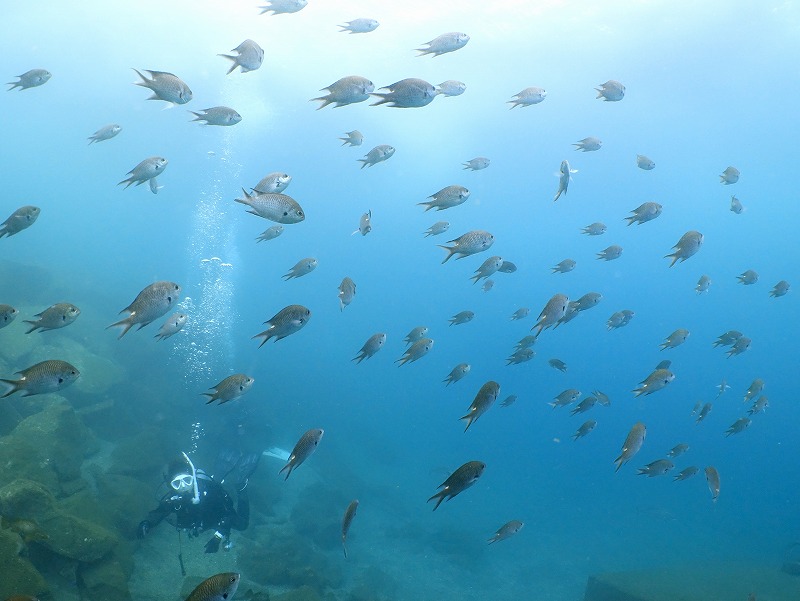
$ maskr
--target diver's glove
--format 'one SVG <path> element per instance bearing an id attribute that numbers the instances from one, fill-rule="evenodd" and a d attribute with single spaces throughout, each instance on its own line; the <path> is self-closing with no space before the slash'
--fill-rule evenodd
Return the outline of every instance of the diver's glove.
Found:
<path id="1" fill-rule="evenodd" d="M 218 552 L 220 544 L 224 536 L 218 531 L 216 531 L 211 539 L 206 543 L 205 548 L 205 553 L 214 553 Z"/>
<path id="2" fill-rule="evenodd" d="M 150 522 L 147 520 L 143 520 L 138 524 L 137 531 L 137 538 L 141 540 L 145 538 L 149 531 L 151 526 Z"/>

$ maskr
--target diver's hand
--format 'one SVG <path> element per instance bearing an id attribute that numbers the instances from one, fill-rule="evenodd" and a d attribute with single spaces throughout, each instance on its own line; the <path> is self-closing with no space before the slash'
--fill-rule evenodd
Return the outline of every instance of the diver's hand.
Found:
<path id="1" fill-rule="evenodd" d="M 143 520 L 138 524 L 137 531 L 137 538 L 141 540 L 145 538 L 149 531 L 151 526 L 150 522 L 147 520 Z"/>
<path id="2" fill-rule="evenodd" d="M 213 537 L 206 543 L 205 548 L 205 553 L 214 553 L 218 552 L 220 544 L 223 538 L 223 536 L 220 532 L 216 531 Z"/>

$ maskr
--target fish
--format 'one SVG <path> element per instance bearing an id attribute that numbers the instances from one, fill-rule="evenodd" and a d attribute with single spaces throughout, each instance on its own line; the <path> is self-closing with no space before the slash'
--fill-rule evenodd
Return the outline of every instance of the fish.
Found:
<path id="1" fill-rule="evenodd" d="M 553 409 L 566 406 L 576 401 L 582 394 L 578 389 L 566 389 L 555 396 L 553 401 L 548 403 Z"/>
<path id="2" fill-rule="evenodd" d="M 162 325 L 158 333 L 154 336 L 159 341 L 163 340 L 170 337 L 180 331 L 186 324 L 188 318 L 186 314 L 182 313 L 173 313 Z"/>
<path id="3" fill-rule="evenodd" d="M 625 86 L 619 82 L 614 80 L 608 80 L 608 81 L 600 85 L 600 87 L 595 89 L 597 93 L 596 99 L 602 99 L 603 101 L 614 102 L 622 100 L 624 98 L 625 90 Z"/>
<path id="4" fill-rule="evenodd" d="M 724 185 L 729 185 L 737 183 L 739 179 L 740 175 L 740 171 L 736 168 L 732 166 L 728 166 L 723 172 L 720 176 L 720 182 Z"/>
<path id="5" fill-rule="evenodd" d="M 659 345 L 661 350 L 671 349 L 681 345 L 686 341 L 690 334 L 690 332 L 683 328 L 679 328 L 669 335 L 664 342 Z"/>
<path id="6" fill-rule="evenodd" d="M 634 396 L 648 395 L 663 389 L 675 379 L 675 375 L 670 371 L 666 369 L 657 369 L 640 382 L 640 386 L 633 390 Z"/>
<path id="7" fill-rule="evenodd" d="M 518 397 L 514 394 L 510 395 L 500 403 L 501 407 L 508 407 L 515 403 Z"/>
<path id="8" fill-rule="evenodd" d="M 412 344 L 417 341 L 425 337 L 429 330 L 427 326 L 417 326 L 408 333 L 404 339 L 405 344 Z"/>
<path id="9" fill-rule="evenodd" d="M 518 520 L 512 520 L 500 527 L 491 538 L 488 539 L 488 544 L 492 544 L 509 538 L 519 532 L 524 527 L 524 523 Z"/>
<path id="10" fill-rule="evenodd" d="M 79 370 L 69 363 L 61 360 L 46 360 L 14 373 L 21 376 L 18 380 L 0 379 L 4 383 L 11 386 L 0 398 L 5 398 L 19 391 L 23 392 L 23 397 L 59 391 L 75 382 L 80 376 Z"/>
<path id="11" fill-rule="evenodd" d="M 511 315 L 510 320 L 519 320 L 527 317 L 530 312 L 530 309 L 526 307 L 523 307 L 518 309 Z"/>
<path id="12" fill-rule="evenodd" d="M 110 325 L 106 329 L 121 326 L 122 330 L 118 338 L 122 338 L 134 325 L 138 325 L 138 329 L 145 327 L 153 321 L 167 313 L 179 300 L 182 290 L 181 285 L 168 281 L 158 281 L 143 288 L 130 305 L 119 312 L 129 312 L 127 317 Z"/>
<path id="13" fill-rule="evenodd" d="M 440 221 L 435 223 L 427 229 L 424 233 L 425 237 L 428 237 L 442 234 L 449 229 L 450 223 L 446 221 Z"/>
<path id="14" fill-rule="evenodd" d="M 598 399 L 593 396 L 588 396 L 583 400 L 575 407 L 574 407 L 570 413 L 570 415 L 577 415 L 588 411 L 597 403 Z"/>
<path id="15" fill-rule="evenodd" d="M 494 286 L 494 280 L 488 279 L 483 283 L 482 288 L 483 292 L 489 292 Z"/>
<path id="16" fill-rule="evenodd" d="M 497 272 L 502 265 L 503 259 L 498 256 L 492 256 L 484 261 L 481 265 L 470 278 L 474 284 L 478 282 L 481 279 L 487 278 Z"/>
<path id="17" fill-rule="evenodd" d="M 707 466 L 704 471 L 709 489 L 712 495 L 712 502 L 716 503 L 720 492 L 720 477 L 717 469 L 713 466 Z"/>
<path id="18" fill-rule="evenodd" d="M 616 466 L 615 472 L 618 472 L 622 465 L 628 462 L 641 448 L 646 436 L 646 426 L 641 422 L 637 422 L 631 429 L 626 438 L 623 444 L 620 456 L 614 462 Z"/>
<path id="19" fill-rule="evenodd" d="M 448 375 L 443 381 L 448 386 L 457 382 L 464 378 L 471 370 L 471 366 L 467 363 L 460 363 L 454 367 Z"/>
<path id="20" fill-rule="evenodd" d="M 730 211 L 738 215 L 744 211 L 744 207 L 740 200 L 735 196 L 731 196 Z"/>
<path id="21" fill-rule="evenodd" d="M 651 221 L 661 215 L 663 207 L 661 204 L 649 201 L 642 204 L 631 211 L 632 215 L 625 218 L 628 222 L 628 227 L 634 223 L 638 225 Z"/>
<path id="22" fill-rule="evenodd" d="M 117 124 L 109 124 L 99 129 L 88 138 L 90 144 L 108 140 L 114 137 L 120 133 L 123 128 Z"/>
<path id="23" fill-rule="evenodd" d="M 762 378 L 757 378 L 753 380 L 745 394 L 743 399 L 743 403 L 746 403 L 754 399 L 761 394 L 765 387 L 765 382 Z"/>
<path id="24" fill-rule="evenodd" d="M 726 437 L 743 432 L 746 429 L 751 425 L 751 419 L 744 417 L 738 419 L 727 429 L 725 433 Z"/>
<path id="25" fill-rule="evenodd" d="M 214 575 L 200 583 L 189 595 L 185 601 L 230 601 L 236 593 L 240 580 L 240 576 L 238 573 L 229 572 Z"/>
<path id="26" fill-rule="evenodd" d="M 637 153 L 636 159 L 636 163 L 639 168 L 643 170 L 651 170 L 655 168 L 655 162 L 651 159 L 643 155 L 638 155 Z"/>
<path id="27" fill-rule="evenodd" d="M 597 424 L 596 420 L 589 420 L 584 422 L 573 435 L 573 441 L 574 441 L 587 435 L 595 428 Z"/>
<path id="28" fill-rule="evenodd" d="M 259 69 L 263 65 L 264 51 L 254 40 L 247 39 L 230 51 L 238 54 L 236 55 L 218 54 L 218 56 L 229 59 L 233 63 L 227 72 L 229 74 L 239 67 L 241 73 L 245 73 Z"/>
<path id="29" fill-rule="evenodd" d="M 405 352 L 403 356 L 394 362 L 399 363 L 398 367 L 417 360 L 426 355 L 432 348 L 434 344 L 434 340 L 427 338 L 422 338 L 412 343 L 410 347 Z"/>
<path id="30" fill-rule="evenodd" d="M 352 147 L 357 146 L 361 146 L 363 142 L 364 138 L 363 134 L 357 130 L 353 130 L 349 132 L 345 132 L 345 137 L 338 138 L 343 141 L 342 146 L 348 145 Z"/>
<path id="31" fill-rule="evenodd" d="M 713 404 L 709 402 L 704 404 L 700 410 L 697 417 L 696 421 L 696 425 L 703 421 L 713 409 Z"/>
<path id="32" fill-rule="evenodd" d="M 702 275 L 698 281 L 696 285 L 695 290 L 698 295 L 703 293 L 708 292 L 710 286 L 712 282 L 710 277 L 707 275 Z"/>
<path id="33" fill-rule="evenodd" d="M 457 260 L 486 250 L 493 245 L 495 238 L 491 233 L 483 230 L 475 230 L 466 233 L 455 239 L 448 241 L 448 244 L 453 244 L 453 246 L 438 245 L 449 253 L 442 262 L 442 264 L 446 263 L 452 256 L 458 255 Z"/>
<path id="34" fill-rule="evenodd" d="M 234 199 L 238 203 L 246 205 L 250 208 L 246 212 L 282 224 L 293 224 L 302 222 L 305 218 L 305 214 L 302 208 L 292 197 L 279 193 L 264 193 L 256 192 L 252 194 L 243 189 L 244 199 Z"/>
<path id="35" fill-rule="evenodd" d="M 663 360 L 659 362 L 655 368 L 656 370 L 663 369 L 670 369 L 671 365 L 671 360 Z"/>
<path id="36" fill-rule="evenodd" d="M 181 105 L 190 101 L 193 96 L 191 89 L 180 78 L 173 74 L 168 72 L 143 70 L 151 75 L 149 79 L 136 69 L 132 69 L 138 74 L 142 81 L 133 83 L 143 87 L 149 88 L 153 93 L 147 100 L 161 100 L 176 105 Z"/>
<path id="37" fill-rule="evenodd" d="M 19 313 L 17 309 L 10 305 L 6 304 L 0 304 L 0 329 L 1 329 L 9 325 L 15 320 Z"/>
<path id="38" fill-rule="evenodd" d="M 558 200 L 562 194 L 566 196 L 572 173 L 576 173 L 579 171 L 571 168 L 567 160 L 562 160 L 559 171 L 556 175 L 559 177 L 559 186 L 556 194 L 554 198 L 554 202 Z"/>
<path id="39" fill-rule="evenodd" d="M 676 458 L 684 453 L 690 448 L 688 444 L 684 443 L 679 443 L 672 448 L 667 454 L 667 457 L 672 458 Z"/>
<path id="40" fill-rule="evenodd" d="M 704 241 L 704 236 L 700 232 L 692 230 L 685 233 L 673 247 L 674 252 L 664 256 L 664 258 L 673 258 L 669 267 L 674 266 L 677 261 L 683 262 L 697 253 L 700 249 Z"/>
<path id="41" fill-rule="evenodd" d="M 717 398 L 726 392 L 727 390 L 731 388 L 727 383 L 725 379 L 723 379 L 720 383 L 720 384 L 716 386 L 718 389 L 718 393 L 716 398 Z"/>
<path id="42" fill-rule="evenodd" d="M 515 365 L 529 361 L 535 357 L 535 353 L 532 349 L 528 348 L 522 348 L 512 353 L 506 360 L 507 361 L 506 365 Z"/>
<path id="43" fill-rule="evenodd" d="M 70 303 L 58 303 L 51 306 L 42 312 L 34 315 L 40 319 L 34 320 L 23 320 L 32 326 L 25 334 L 29 334 L 40 328 L 42 332 L 67 326 L 73 323 L 81 313 L 80 309 L 76 306 Z"/>
<path id="44" fill-rule="evenodd" d="M 739 339 L 744 335 L 741 332 L 736 330 L 730 330 L 717 337 L 719 338 L 712 344 L 713 347 L 722 346 L 731 346 Z"/>
<path id="45" fill-rule="evenodd" d="M 512 261 L 504 260 L 501 266 L 498 271 L 502 273 L 513 273 L 517 271 L 517 267 Z"/>
<path id="46" fill-rule="evenodd" d="M 470 191 L 466 188 L 459 185 L 450 185 L 429 196 L 432 200 L 427 202 L 417 203 L 420 206 L 425 206 L 425 212 L 433 208 L 439 211 L 461 205 L 470 197 Z"/>
<path id="47" fill-rule="evenodd" d="M 263 323 L 269 326 L 266 330 L 252 337 L 253 338 L 264 338 L 259 345 L 259 348 L 265 344 L 270 338 L 275 338 L 275 342 L 299 331 L 308 323 L 312 312 L 307 308 L 301 305 L 296 304 L 287 306 L 282 309 L 271 318 Z"/>
<path id="48" fill-rule="evenodd" d="M 537 321 L 530 330 L 537 330 L 535 336 L 538 337 L 542 331 L 554 325 L 565 315 L 569 302 L 569 298 L 563 294 L 556 294 L 548 301 L 538 316 Z"/>
<path id="49" fill-rule="evenodd" d="M 299 260 L 295 265 L 291 267 L 287 273 L 281 277 L 286 281 L 292 279 L 301 277 L 310 273 L 318 266 L 318 259 L 311 257 L 310 257 Z"/>
<path id="50" fill-rule="evenodd" d="M 512 104 L 509 110 L 521 106 L 523 107 L 530 106 L 541 103 L 547 97 L 547 92 L 543 88 L 535 87 L 529 87 L 522 90 L 506 103 Z"/>
<path id="51" fill-rule="evenodd" d="M 432 102 L 437 94 L 436 88 L 431 84 L 425 80 L 414 78 L 408 78 L 380 88 L 390 90 L 384 94 L 380 92 L 371 94 L 380 99 L 370 105 L 373 106 L 386 104 L 390 107 L 397 108 L 420 108 L 426 106 Z"/>
<path id="52" fill-rule="evenodd" d="M 362 360 L 371 358 L 382 348 L 386 341 L 387 337 L 386 333 L 376 333 L 371 336 L 363 345 L 356 355 L 352 360 L 357 362 L 358 365 Z"/>
<path id="53" fill-rule="evenodd" d="M 224 106 L 217 106 L 200 110 L 199 112 L 191 111 L 187 111 L 196 116 L 192 121 L 205 121 L 204 125 L 223 126 L 231 126 L 239 123 L 242 119 L 241 115 L 232 108 Z"/>
<path id="54" fill-rule="evenodd" d="M 750 269 L 744 272 L 737 277 L 738 282 L 744 285 L 752 285 L 758 282 L 759 278 L 759 274 L 755 271 Z"/>
<path id="55" fill-rule="evenodd" d="M 436 92 L 446 97 L 458 96 L 462 94 L 466 91 L 466 84 L 456 80 L 448 80 L 441 83 L 436 86 Z"/>
<path id="56" fill-rule="evenodd" d="M 350 104 L 362 102 L 369 99 L 370 95 L 375 89 L 373 82 L 366 78 L 359 76 L 352 75 L 340 79 L 326 87 L 321 89 L 320 91 L 328 90 L 328 94 L 324 96 L 311 99 L 310 101 L 321 101 L 322 103 L 317 109 L 317 111 L 331 104 L 336 108 Z"/>
<path id="57" fill-rule="evenodd" d="M 276 238 L 281 235 L 284 231 L 284 227 L 281 225 L 275 225 L 268 228 L 257 237 L 257 242 L 268 241 Z"/>
<path id="58" fill-rule="evenodd" d="M 286 173 L 278 172 L 271 172 L 262 178 L 253 189 L 253 191 L 262 194 L 281 193 L 288 187 L 292 180 L 292 176 Z"/>
<path id="59" fill-rule="evenodd" d="M 449 321 L 449 326 L 465 324 L 473 320 L 475 315 L 472 311 L 465 310 L 458 313 L 453 316 Z"/>
<path id="60" fill-rule="evenodd" d="M 765 409 L 769 406 L 768 397 L 762 395 L 762 396 L 755 400 L 752 406 L 748 411 L 748 415 L 753 415 L 761 412 L 765 412 Z"/>
<path id="61" fill-rule="evenodd" d="M 343 516 L 341 530 L 341 534 L 344 557 L 347 559 L 346 539 L 353 520 L 356 514 L 357 509 L 359 505 L 359 501 L 355 499 L 348 504 Z"/>
<path id="62" fill-rule="evenodd" d="M 562 372 L 567 372 L 567 364 L 563 361 L 559 359 L 553 358 L 548 360 L 548 364 L 549 366 Z"/>
<path id="63" fill-rule="evenodd" d="M 730 358 L 734 356 L 739 355 L 745 352 L 750 349 L 751 343 L 751 339 L 745 336 L 740 337 L 726 353 L 727 357 Z"/>
<path id="64" fill-rule="evenodd" d="M 600 222 L 596 222 L 591 224 L 581 229 L 582 233 L 592 236 L 596 236 L 604 234 L 607 230 L 607 226 Z"/>
<path id="65" fill-rule="evenodd" d="M 298 12 L 306 6 L 308 0 L 267 0 L 268 4 L 261 8 L 261 13 L 259 14 L 272 13 L 272 15 L 283 14 L 289 14 Z"/>
<path id="66" fill-rule="evenodd" d="M 364 158 L 357 160 L 362 163 L 361 170 L 365 167 L 370 167 L 376 164 L 387 160 L 392 157 L 395 152 L 395 148 L 390 145 L 383 144 L 376 146 L 367 153 Z"/>
<path id="67" fill-rule="evenodd" d="M 597 259 L 602 260 L 609 261 L 618 259 L 622 255 L 623 251 L 623 247 L 616 245 L 612 245 L 597 253 Z"/>
<path id="68" fill-rule="evenodd" d="M 516 345 L 517 348 L 528 348 L 534 345 L 537 341 L 537 337 L 533 335 L 526 335 L 517 342 Z"/>
<path id="69" fill-rule="evenodd" d="M 790 288 L 790 284 L 785 280 L 781 280 L 776 284 L 770 292 L 769 295 L 772 298 L 778 298 L 784 296 L 789 292 Z"/>
<path id="70" fill-rule="evenodd" d="M 469 461 L 461 466 L 448 477 L 438 488 L 442 489 L 428 499 L 428 502 L 435 499 L 437 500 L 433 510 L 434 512 L 444 500 L 448 501 L 473 485 L 481 476 L 485 470 L 486 464 L 480 461 Z"/>
<path id="71" fill-rule="evenodd" d="M 478 157 L 471 159 L 463 164 L 463 170 L 469 170 L 474 171 L 486 169 L 490 166 L 490 159 L 483 157 Z"/>
<path id="72" fill-rule="evenodd" d="M 576 261 L 572 259 L 565 259 L 560 262 L 551 268 L 551 273 L 566 273 L 570 272 L 574 269 L 576 265 Z"/>
<path id="73" fill-rule="evenodd" d="M 372 231 L 371 220 L 371 210 L 370 210 L 362 215 L 359 222 L 359 227 L 350 235 L 354 235 L 357 233 L 361 233 L 362 236 L 365 236 Z"/>
<path id="74" fill-rule="evenodd" d="M 645 475 L 648 477 L 654 477 L 664 475 L 674 468 L 674 463 L 666 459 L 659 459 L 648 464 L 644 467 L 638 469 L 637 475 Z"/>
<path id="75" fill-rule="evenodd" d="M 436 57 L 446 53 L 452 52 L 464 47 L 469 42 L 470 38 L 467 34 L 459 32 L 449 32 L 440 35 L 430 41 L 425 43 L 426 48 L 417 48 L 416 50 L 421 53 L 417 56 L 431 54 Z"/>
<path id="76" fill-rule="evenodd" d="M 255 380 L 246 374 L 238 373 L 227 377 L 209 389 L 214 392 L 205 392 L 201 394 L 210 398 L 206 404 L 209 404 L 215 401 L 219 401 L 220 405 L 232 400 L 236 399 L 249 392 Z"/>
<path id="77" fill-rule="evenodd" d="M 138 186 L 146 182 L 150 182 L 150 187 L 152 192 L 156 194 L 158 189 L 157 184 L 152 183 L 158 175 L 162 174 L 168 164 L 167 158 L 154 156 L 143 160 L 127 173 L 130 177 L 122 180 L 116 185 L 126 184 L 124 189 L 126 189 L 132 184 Z"/>
<path id="78" fill-rule="evenodd" d="M 468 413 L 459 419 L 466 421 L 465 432 L 469 429 L 469 427 L 493 405 L 499 395 L 500 385 L 494 381 L 489 381 L 482 385 L 468 409 Z"/>
<path id="79" fill-rule="evenodd" d="M 366 33 L 374 31 L 379 26 L 379 22 L 375 19 L 363 18 L 358 18 L 338 26 L 341 28 L 339 32 L 346 32 L 350 34 Z"/>
<path id="80" fill-rule="evenodd" d="M 630 310 L 623 310 L 612 314 L 607 321 L 607 330 L 617 329 L 626 326 L 636 314 Z"/>
<path id="81" fill-rule="evenodd" d="M 576 147 L 575 149 L 576 151 L 591 152 L 596 151 L 600 149 L 602 145 L 602 141 L 595 137 L 587 137 L 572 145 Z"/>
<path id="82" fill-rule="evenodd" d="M 610 397 L 606 394 L 598 390 L 593 390 L 592 393 L 598 400 L 600 404 L 607 407 L 611 405 Z"/>
<path id="83" fill-rule="evenodd" d="M 10 237 L 30 227 L 39 217 L 41 210 L 39 207 L 28 205 L 20 208 L 13 212 L 0 226 L 0 238 L 6 236 Z"/>
<path id="84" fill-rule="evenodd" d="M 687 479 L 695 475 L 700 469 L 696 466 L 691 466 L 682 470 L 676 475 L 673 477 L 673 481 L 682 481 Z"/>
<path id="85" fill-rule="evenodd" d="M 338 288 L 338 296 L 340 303 L 340 312 L 353 301 L 356 293 L 356 285 L 352 279 L 348 277 L 345 277 L 340 284 Z"/>
<path id="86" fill-rule="evenodd" d="M 312 429 L 304 433 L 294 447 L 285 466 L 279 470 L 279 474 L 288 469 L 285 480 L 291 475 L 292 471 L 298 467 L 314 453 L 324 434 L 324 429 Z"/>
<path id="87" fill-rule="evenodd" d="M 8 91 L 11 91 L 18 87 L 22 91 L 31 88 L 40 86 L 48 82 L 52 76 L 50 72 L 44 69 L 33 69 L 17 76 L 19 81 L 6 83 L 11 86 Z"/>

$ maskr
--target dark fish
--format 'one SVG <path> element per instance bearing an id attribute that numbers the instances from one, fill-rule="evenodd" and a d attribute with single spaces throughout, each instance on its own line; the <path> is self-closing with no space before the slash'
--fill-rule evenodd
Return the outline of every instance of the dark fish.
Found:
<path id="1" fill-rule="evenodd" d="M 480 388 L 469 408 L 467 414 L 459 419 L 467 421 L 465 429 L 465 433 L 472 424 L 476 420 L 489 409 L 496 400 L 499 394 L 500 386 L 497 382 L 492 381 L 488 381 Z"/>
<path id="2" fill-rule="evenodd" d="M 443 489 L 428 499 L 428 503 L 432 500 L 437 499 L 434 511 L 437 509 L 443 500 L 449 500 L 473 485 L 482 474 L 486 467 L 485 463 L 478 461 L 471 461 L 464 464 L 454 472 L 438 487 Z"/>
<path id="3" fill-rule="evenodd" d="M 718 472 L 714 466 L 709 466 L 704 469 L 709 489 L 712 495 L 712 502 L 716 502 L 720 492 L 720 477 Z"/>
<path id="4" fill-rule="evenodd" d="M 313 429 L 308 431 L 302 436 L 294 447 L 286 465 L 279 470 L 279 474 L 288 469 L 285 480 L 290 476 L 293 470 L 304 462 L 315 450 L 323 436 L 325 430 L 319 429 Z"/>
<path id="5" fill-rule="evenodd" d="M 40 208 L 35 206 L 23 206 L 15 211 L 2 223 L 0 223 L 0 238 L 6 235 L 10 237 L 31 226 L 37 219 L 40 213 Z"/>
<path id="6" fill-rule="evenodd" d="M 346 510 L 343 517 L 341 530 L 342 534 L 342 541 L 344 556 L 347 559 L 346 538 L 349 530 L 356 513 L 359 503 L 360 502 L 356 499 L 351 501 Z"/>
<path id="7" fill-rule="evenodd" d="M 700 469 L 696 466 L 691 466 L 684 469 L 674 476 L 673 481 L 680 481 L 685 480 L 695 475 Z"/>
<path id="8" fill-rule="evenodd" d="M 189 595 L 185 601 L 230 601 L 236 592 L 240 581 L 240 575 L 237 573 L 220 573 L 205 580 L 196 587 Z"/>

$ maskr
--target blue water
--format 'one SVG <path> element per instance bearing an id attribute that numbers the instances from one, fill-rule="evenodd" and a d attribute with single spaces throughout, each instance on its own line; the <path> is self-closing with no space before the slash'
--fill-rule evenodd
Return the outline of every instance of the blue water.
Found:
<path id="1" fill-rule="evenodd" d="M 359 497 L 361 506 L 351 531 L 349 574 L 377 565 L 399 581 L 398 600 L 446 585 L 444 598 L 520 598 L 535 589 L 543 598 L 580 599 L 587 575 L 715 560 L 753 560 L 780 567 L 785 547 L 797 538 L 794 379 L 796 297 L 768 298 L 776 281 L 797 279 L 794 175 L 798 131 L 794 118 L 799 10 L 794 2 L 631 3 L 627 2 L 462 2 L 457 9 L 442 3 L 311 2 L 296 15 L 262 16 L 251 2 L 82 2 L 76 7 L 34 1 L 4 6 L 0 34 L 6 45 L 0 63 L 7 79 L 33 68 L 47 68 L 54 76 L 42 87 L 1 96 L 3 214 L 29 203 L 43 208 L 35 226 L 0 243 L 0 263 L 37 266 L 53 277 L 49 296 L 24 281 L 0 283 L 0 301 L 37 310 L 66 299 L 83 307 L 77 323 L 47 338 L 79 340 L 89 352 L 109 353 L 132 381 L 152 380 L 130 429 L 155 428 L 179 450 L 192 448 L 207 463 L 241 422 L 249 446 L 290 448 L 306 429 L 325 428 L 320 449 L 286 483 L 276 477 L 279 463 L 264 463 L 256 474 L 264 487 L 292 487 L 298 496 L 315 470 L 335 500 Z M 468 90 L 460 97 L 438 97 L 426 108 L 400 110 L 359 104 L 316 111 L 318 90 L 351 73 L 368 77 L 379 87 L 407 77 L 465 81 Z M 116 341 L 107 326 L 145 285 L 162 278 L 182 284 L 191 323 L 164 343 L 152 339 L 161 321 Z M 301 204 L 308 218 L 267 243 L 254 240 L 270 224 L 232 201 L 272 170 L 293 175 L 287 192 Z M 604 295 L 600 304 L 563 327 L 542 333 L 530 363 L 507 367 L 505 360 L 553 293 L 576 298 L 591 290 Z M 132 67 L 169 71 L 184 79 L 195 95 L 189 104 L 167 110 L 134 82 Z M 472 488 L 434 512 L 425 502 L 448 473 L 473 458 L 487 462 L 486 473 Z M 274 344 L 251 339 L 278 310 L 296 302 L 312 309 L 304 330 Z M 680 441 L 692 445 L 674 471 L 697 464 L 701 472 L 688 482 L 635 477 L 636 468 L 659 458 Z M 494 407 L 465 433 L 460 421 L 481 384 L 492 378 L 519 400 L 509 408 Z M 472 229 L 488 229 L 496 240 L 489 252 L 442 265 L 441 244 Z M 725 438 L 724 430 L 748 409 L 740 400 L 754 378 L 764 379 L 771 406 L 742 434 Z M 607 392 L 613 404 L 576 417 L 546 404 L 565 388 Z M 220 407 L 203 404 L 200 392 L 236 371 L 257 379 L 249 395 Z M 158 193 L 116 185 L 139 161 L 154 154 L 169 159 Z M 224 54 L 248 37 L 258 42 L 267 54 L 259 71 L 227 75 Z M 465 48 L 437 58 L 416 57 L 412 49 L 446 31 L 464 31 L 472 37 Z M 472 191 L 464 206 L 427 214 L 415 204 L 451 183 Z M 427 325 L 436 346 L 423 360 L 397 368 L 408 330 Z M 664 358 L 671 359 L 675 381 L 662 392 L 634 399 L 631 390 Z M 488 294 L 467 278 L 494 253 L 518 265 L 516 274 L 497 274 Z M 199 126 L 185 110 L 231 105 L 244 119 L 231 128 Z M 706 239 L 698 255 L 670 269 L 664 257 L 685 231 L 701 231 Z M 615 475 L 613 461 L 634 422 L 647 423 L 647 439 L 640 453 Z M 751 351 L 730 359 L 710 343 L 729 328 L 753 338 Z M 626 228 L 624 216 L 648 199 L 664 204 L 663 214 L 653 222 Z M 530 85 L 548 90 L 543 103 L 510 111 L 506 100 Z M 342 35 L 334 25 L 358 17 L 376 18 L 382 24 L 373 34 Z M 351 360 L 369 335 L 387 332 L 386 348 L 358 366 Z M 515 538 L 485 549 L 484 540 L 512 518 L 527 524 Z M 596 101 L 593 88 L 610 78 L 626 84 L 624 100 Z M 378 143 L 398 149 L 390 160 L 363 170 L 357 161 Z M 317 257 L 318 269 L 287 283 L 279 277 L 302 257 Z M 124 127 L 118 138 L 87 147 L 86 136 L 114 121 Z M 563 158 L 576 170 L 567 195 L 552 203 Z M 723 481 L 720 498 L 712 503 L 701 469 L 716 465 Z M 346 275 L 358 284 L 354 302 L 341 312 L 336 288 Z M 657 345 L 677 327 L 691 330 L 687 343 L 660 353 Z M 608 332 L 606 318 L 622 308 L 637 313 L 628 327 Z M 473 365 L 467 378 L 445 389 L 441 381 L 461 361 Z M 689 414 L 697 401 L 714 401 L 714 412 L 699 426 Z M 596 262 L 594 254 L 613 243 L 625 247 L 619 261 Z M 572 144 L 589 135 L 604 141 L 598 152 L 575 153 Z M 355 128 L 366 136 L 361 148 L 341 147 L 339 137 Z M 440 218 L 452 222 L 447 234 L 425 239 L 421 233 Z M 594 433 L 574 443 L 570 436 L 589 417 L 599 421 Z M 737 185 L 721 186 L 718 175 L 730 164 L 742 171 Z M 463 309 L 476 312 L 473 323 L 449 328 L 447 319 Z M 484 171 L 463 171 L 460 164 L 479 155 L 492 159 Z M 552 276 L 549 268 L 567 257 L 578 261 L 573 273 Z M 579 229 L 598 220 L 609 226 L 602 237 L 585 237 Z M 374 230 L 366 237 L 350 235 L 369 209 Z M 735 277 L 749 268 L 761 274 L 758 284 L 744 288 Z M 72 403 L 86 404 L 78 384 L 62 394 Z M 702 273 L 714 282 L 706 295 L 693 292 Z M 654 159 L 654 171 L 637 169 L 636 153 Z M 111 394 L 127 404 L 135 401 L 123 384 Z M 734 193 L 747 209 L 740 216 L 728 211 Z M 566 374 L 546 365 L 552 356 L 567 361 Z M 525 305 L 532 315 L 517 323 L 508 316 Z M 200 262 L 213 255 L 233 265 L 228 269 Z M 218 572 L 233 568 L 233 554 L 219 557 Z M 732 388 L 717 400 L 715 387 L 724 377 Z M 331 508 L 336 521 L 347 503 Z"/>

